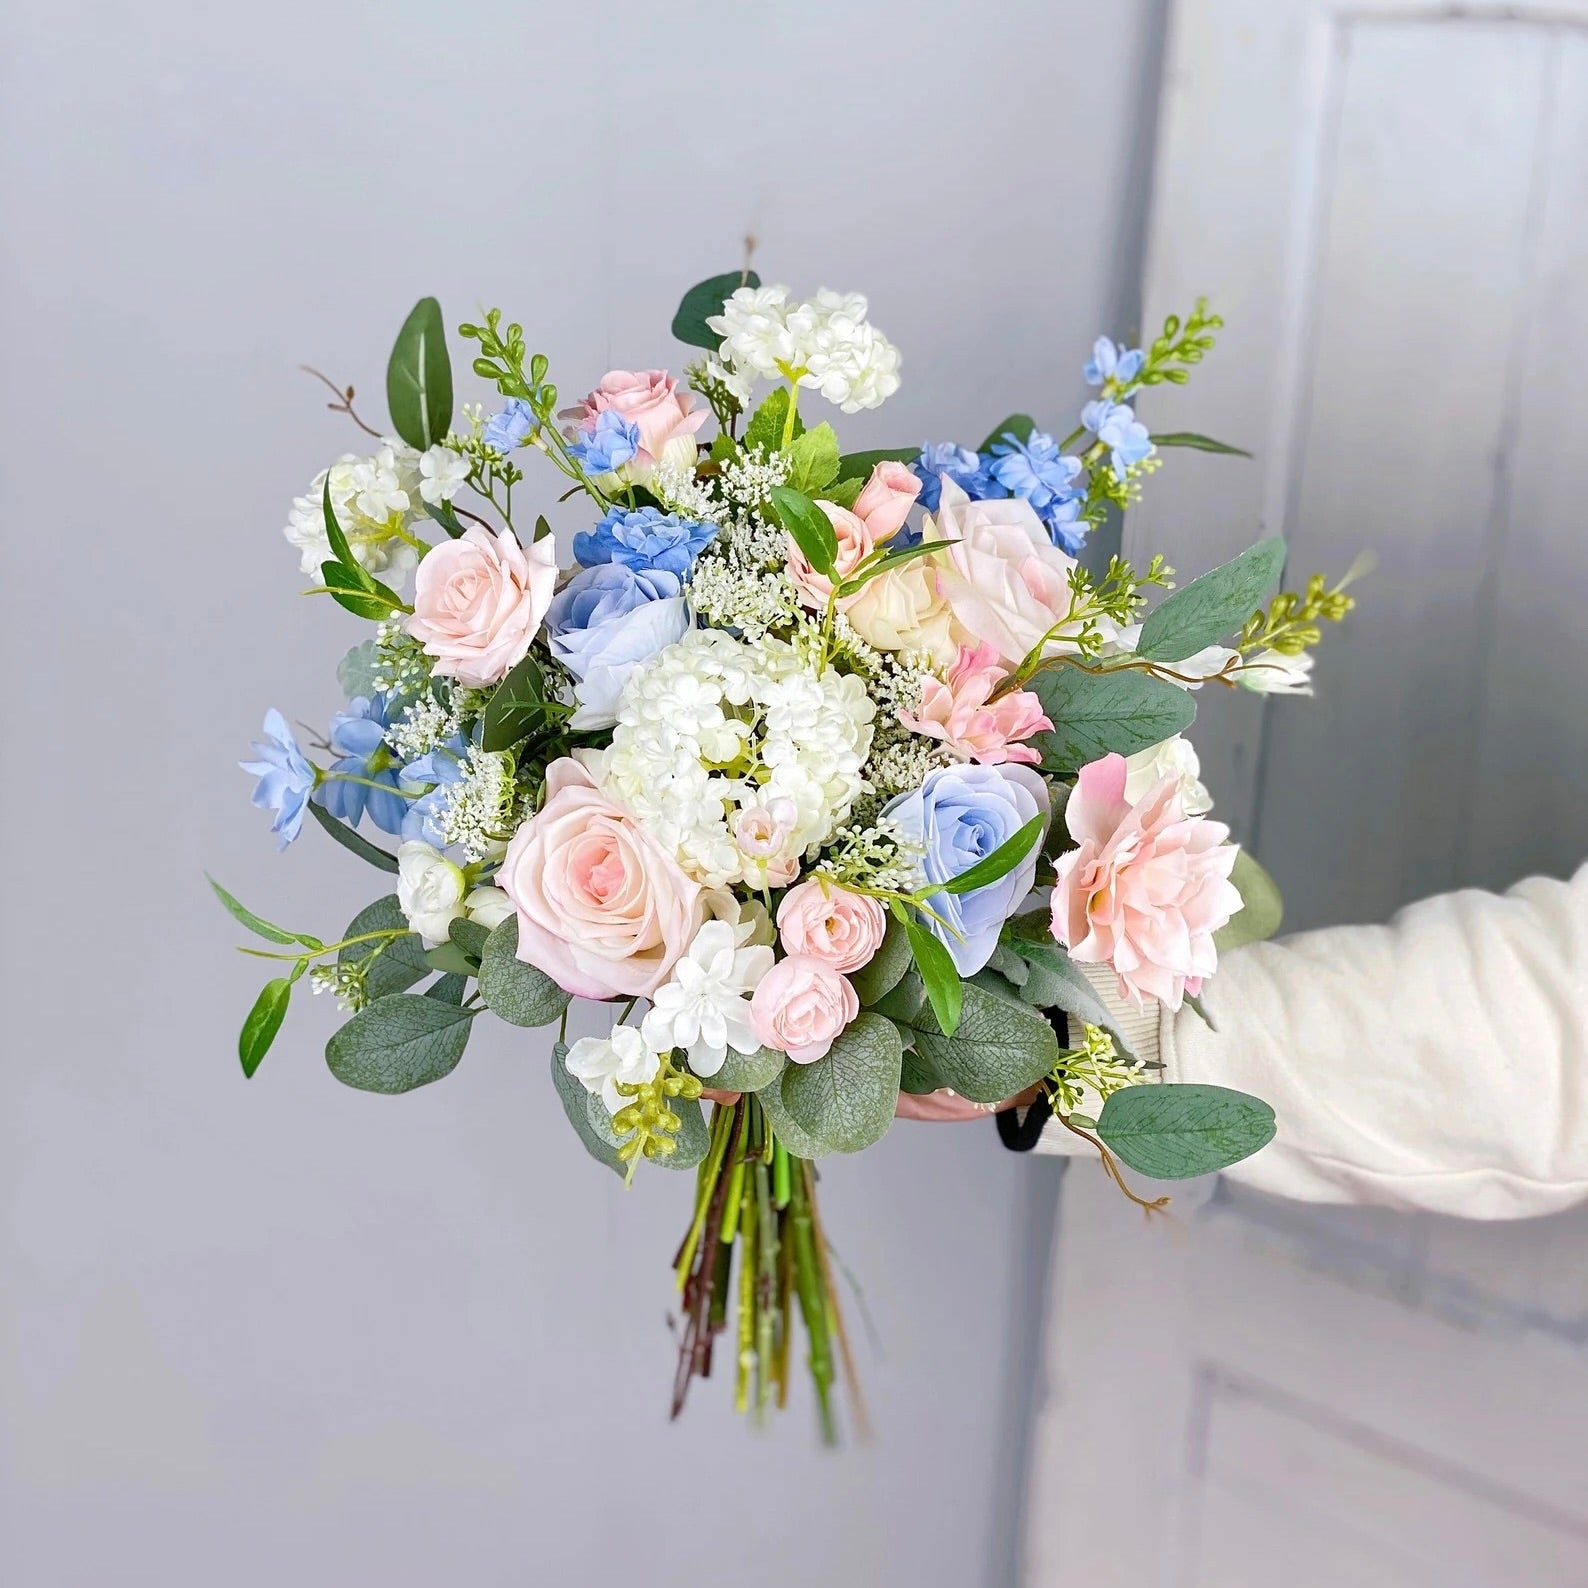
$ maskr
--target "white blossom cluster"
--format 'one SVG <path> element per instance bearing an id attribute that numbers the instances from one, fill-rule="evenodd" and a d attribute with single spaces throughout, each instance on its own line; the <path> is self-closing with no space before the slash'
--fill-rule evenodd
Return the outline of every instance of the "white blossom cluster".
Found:
<path id="1" fill-rule="evenodd" d="M 419 642 L 409 635 L 400 620 L 388 620 L 377 625 L 371 683 L 372 689 L 385 694 L 418 695 L 431 675 L 432 664 Z"/>
<path id="2" fill-rule="evenodd" d="M 511 758 L 503 753 L 489 752 L 471 745 L 462 759 L 463 775 L 454 783 L 443 786 L 437 822 L 446 844 L 459 846 L 468 862 L 476 863 L 498 850 L 512 827 L 516 796 Z"/>
<path id="3" fill-rule="evenodd" d="M 719 480 L 719 489 L 724 499 L 739 511 L 739 516 L 764 523 L 763 510 L 770 504 L 772 491 L 788 481 L 791 466 L 788 454 L 776 452 L 768 454 L 760 447 L 746 447 L 738 458 L 723 465 Z M 780 548 L 786 547 L 786 537 L 779 526 L 768 526 L 776 531 Z M 787 559 L 785 550 L 779 560 Z"/>
<path id="4" fill-rule="evenodd" d="M 921 886 L 920 854 L 890 816 L 878 816 L 869 822 L 842 827 L 833 836 L 815 875 L 829 877 L 836 882 L 886 892 L 912 893 Z"/>
<path id="5" fill-rule="evenodd" d="M 767 859 L 789 866 L 842 822 L 866 786 L 862 770 L 871 746 L 875 708 L 861 677 L 813 669 L 795 646 L 767 635 L 753 644 L 716 630 L 694 630 L 636 673 L 624 688 L 610 748 L 584 756 L 593 776 L 698 880 L 715 889 L 739 881 L 758 887 L 767 875 Z M 774 853 L 765 842 L 768 830 L 778 835 Z M 740 847 L 752 830 L 756 846 Z"/>
<path id="6" fill-rule="evenodd" d="M 738 288 L 724 303 L 722 315 L 709 317 L 706 324 L 721 337 L 720 364 L 713 372 L 715 378 L 755 376 L 775 381 L 796 375 L 800 386 L 816 390 L 847 414 L 878 407 L 899 388 L 900 352 L 869 321 L 865 295 L 820 290 L 811 301 L 791 303 L 787 286 Z"/>
<path id="7" fill-rule="evenodd" d="M 459 733 L 459 722 L 454 713 L 442 705 L 427 691 L 404 709 L 400 717 L 388 727 L 385 737 L 387 743 L 403 761 L 413 761 L 429 753 Z"/>
<path id="8" fill-rule="evenodd" d="M 665 457 L 657 464 L 648 486 L 667 511 L 678 513 L 696 521 L 722 525 L 731 518 L 731 509 L 710 490 L 708 486 L 697 481 L 693 467 L 685 465 L 676 457 Z"/>

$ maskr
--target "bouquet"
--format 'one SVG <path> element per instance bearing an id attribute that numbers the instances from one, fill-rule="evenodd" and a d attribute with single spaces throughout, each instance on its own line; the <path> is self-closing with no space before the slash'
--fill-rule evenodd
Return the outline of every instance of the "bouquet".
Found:
<path id="1" fill-rule="evenodd" d="M 1271 538 L 1178 589 L 1164 560 L 1087 569 L 1078 559 L 1090 531 L 1132 501 L 1171 445 L 1235 452 L 1200 435 L 1151 434 L 1134 410 L 1139 393 L 1188 378 L 1222 323 L 1201 304 L 1141 350 L 1098 339 L 1084 375 L 1097 392 L 1063 441 L 1017 413 L 974 449 L 951 442 L 847 453 L 828 417 L 879 407 L 899 386 L 900 353 L 870 321 L 865 297 L 824 291 L 805 302 L 747 270 L 700 283 L 681 302 L 672 331 L 701 352 L 684 373 L 614 371 L 564 409 L 546 361 L 496 309 L 458 329 L 493 400 L 457 408 L 441 308 L 424 298 L 401 328 L 386 371 L 392 437 L 363 424 L 348 386 L 330 403 L 371 437 L 317 475 L 285 527 L 311 588 L 372 629 L 339 665 L 346 702 L 308 753 L 275 710 L 245 767 L 283 848 L 310 822 L 395 883 L 330 940 L 273 924 L 216 886 L 222 902 L 281 965 L 242 1024 L 241 1068 L 255 1074 L 302 979 L 350 1013 L 325 1049 L 332 1075 L 356 1089 L 399 1094 L 450 1074 L 481 1016 L 555 1032 L 550 1076 L 566 1117 L 593 1158 L 631 1182 L 642 1165 L 695 1175 L 694 1213 L 674 1261 L 682 1308 L 674 1415 L 724 1336 L 738 1407 L 757 1415 L 785 1402 L 800 1329 L 824 1436 L 836 1437 L 839 1376 L 863 1419 L 817 1186 L 819 1160 L 874 1145 L 913 1095 L 950 1092 L 990 1110 L 1013 1099 L 1086 1138 L 1124 1188 L 1122 1165 L 1164 1180 L 1214 1171 L 1265 1145 L 1275 1126 L 1266 1104 L 1221 1087 L 1163 1085 L 1130 1051 L 1118 1014 L 1130 1004 L 1193 1002 L 1226 946 L 1274 930 L 1274 886 L 1214 819 L 1189 740 L 1199 689 L 1309 694 L 1310 647 L 1352 604 L 1340 581 L 1273 595 L 1285 548 Z M 586 509 L 565 570 L 539 503 L 558 485 Z M 599 1034 L 569 1039 L 572 1000 L 600 1004 Z"/>

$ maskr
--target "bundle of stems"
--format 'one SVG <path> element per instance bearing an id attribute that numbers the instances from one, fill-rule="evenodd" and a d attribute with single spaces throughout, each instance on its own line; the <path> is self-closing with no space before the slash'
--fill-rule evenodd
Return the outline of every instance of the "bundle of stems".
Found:
<path id="1" fill-rule="evenodd" d="M 817 1208 L 815 1166 L 788 1153 L 753 1094 L 731 1104 L 714 1104 L 709 1151 L 699 1167 L 693 1219 L 674 1263 L 683 1305 L 683 1321 L 671 1416 L 681 1414 L 693 1378 L 710 1376 L 717 1337 L 727 1331 L 731 1300 L 734 1307 L 735 1403 L 759 1423 L 770 1407 L 787 1405 L 795 1308 L 804 1328 L 823 1442 L 839 1442 L 833 1390 L 841 1374 L 847 1392 L 853 1430 L 863 1438 L 869 1432 L 828 1248 Z"/>

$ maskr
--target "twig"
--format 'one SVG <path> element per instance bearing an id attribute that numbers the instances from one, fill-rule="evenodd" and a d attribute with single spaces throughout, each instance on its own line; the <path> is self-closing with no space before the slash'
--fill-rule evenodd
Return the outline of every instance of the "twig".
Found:
<path id="1" fill-rule="evenodd" d="M 337 400 L 326 405 L 330 410 L 345 413 L 367 434 L 377 439 L 384 439 L 379 431 L 366 424 L 357 414 L 352 405 L 356 390 L 349 384 L 344 390 L 320 371 L 310 366 L 300 365 L 300 369 L 320 381 L 336 396 Z"/>
<path id="2" fill-rule="evenodd" d="M 1104 1170 L 1128 1199 L 1143 1209 L 1147 1217 L 1166 1210 L 1171 1200 L 1168 1195 L 1152 1200 L 1145 1199 L 1134 1192 L 1126 1181 L 1116 1160 L 1104 1143 L 1097 1136 L 1074 1124 L 1065 1114 L 1054 1114 L 1064 1127 L 1093 1145 L 1099 1153 Z"/>

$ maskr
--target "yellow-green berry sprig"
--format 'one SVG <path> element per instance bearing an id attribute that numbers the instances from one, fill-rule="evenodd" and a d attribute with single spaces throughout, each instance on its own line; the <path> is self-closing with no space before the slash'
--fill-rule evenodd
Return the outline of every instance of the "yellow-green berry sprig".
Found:
<path id="1" fill-rule="evenodd" d="M 1223 318 L 1209 311 L 1206 298 L 1198 298 L 1191 313 L 1183 323 L 1178 316 L 1171 315 L 1166 318 L 1162 332 L 1148 348 L 1146 361 L 1135 382 L 1120 392 L 1120 397 L 1140 387 L 1166 383 L 1184 386 L 1189 380 L 1188 366 L 1198 364 L 1215 345 L 1215 333 L 1223 328 Z"/>
<path id="2" fill-rule="evenodd" d="M 612 1117 L 613 1133 L 626 1138 L 616 1147 L 618 1158 L 629 1165 L 628 1178 L 630 1182 L 641 1157 L 655 1161 L 671 1156 L 677 1149 L 677 1136 L 683 1121 L 669 1105 L 671 1099 L 697 1100 L 704 1090 L 700 1080 L 686 1070 L 674 1069 L 672 1052 L 662 1056 L 657 1072 L 645 1083 L 615 1083 L 619 1094 L 631 1100 Z"/>
<path id="3" fill-rule="evenodd" d="M 1355 599 L 1344 591 L 1351 573 L 1331 587 L 1322 574 L 1313 574 L 1302 593 L 1281 592 L 1273 598 L 1267 609 L 1254 612 L 1242 629 L 1235 648 L 1244 654 L 1271 649 L 1287 656 L 1297 656 L 1322 640 L 1321 622 L 1339 622 L 1355 607 Z"/>

